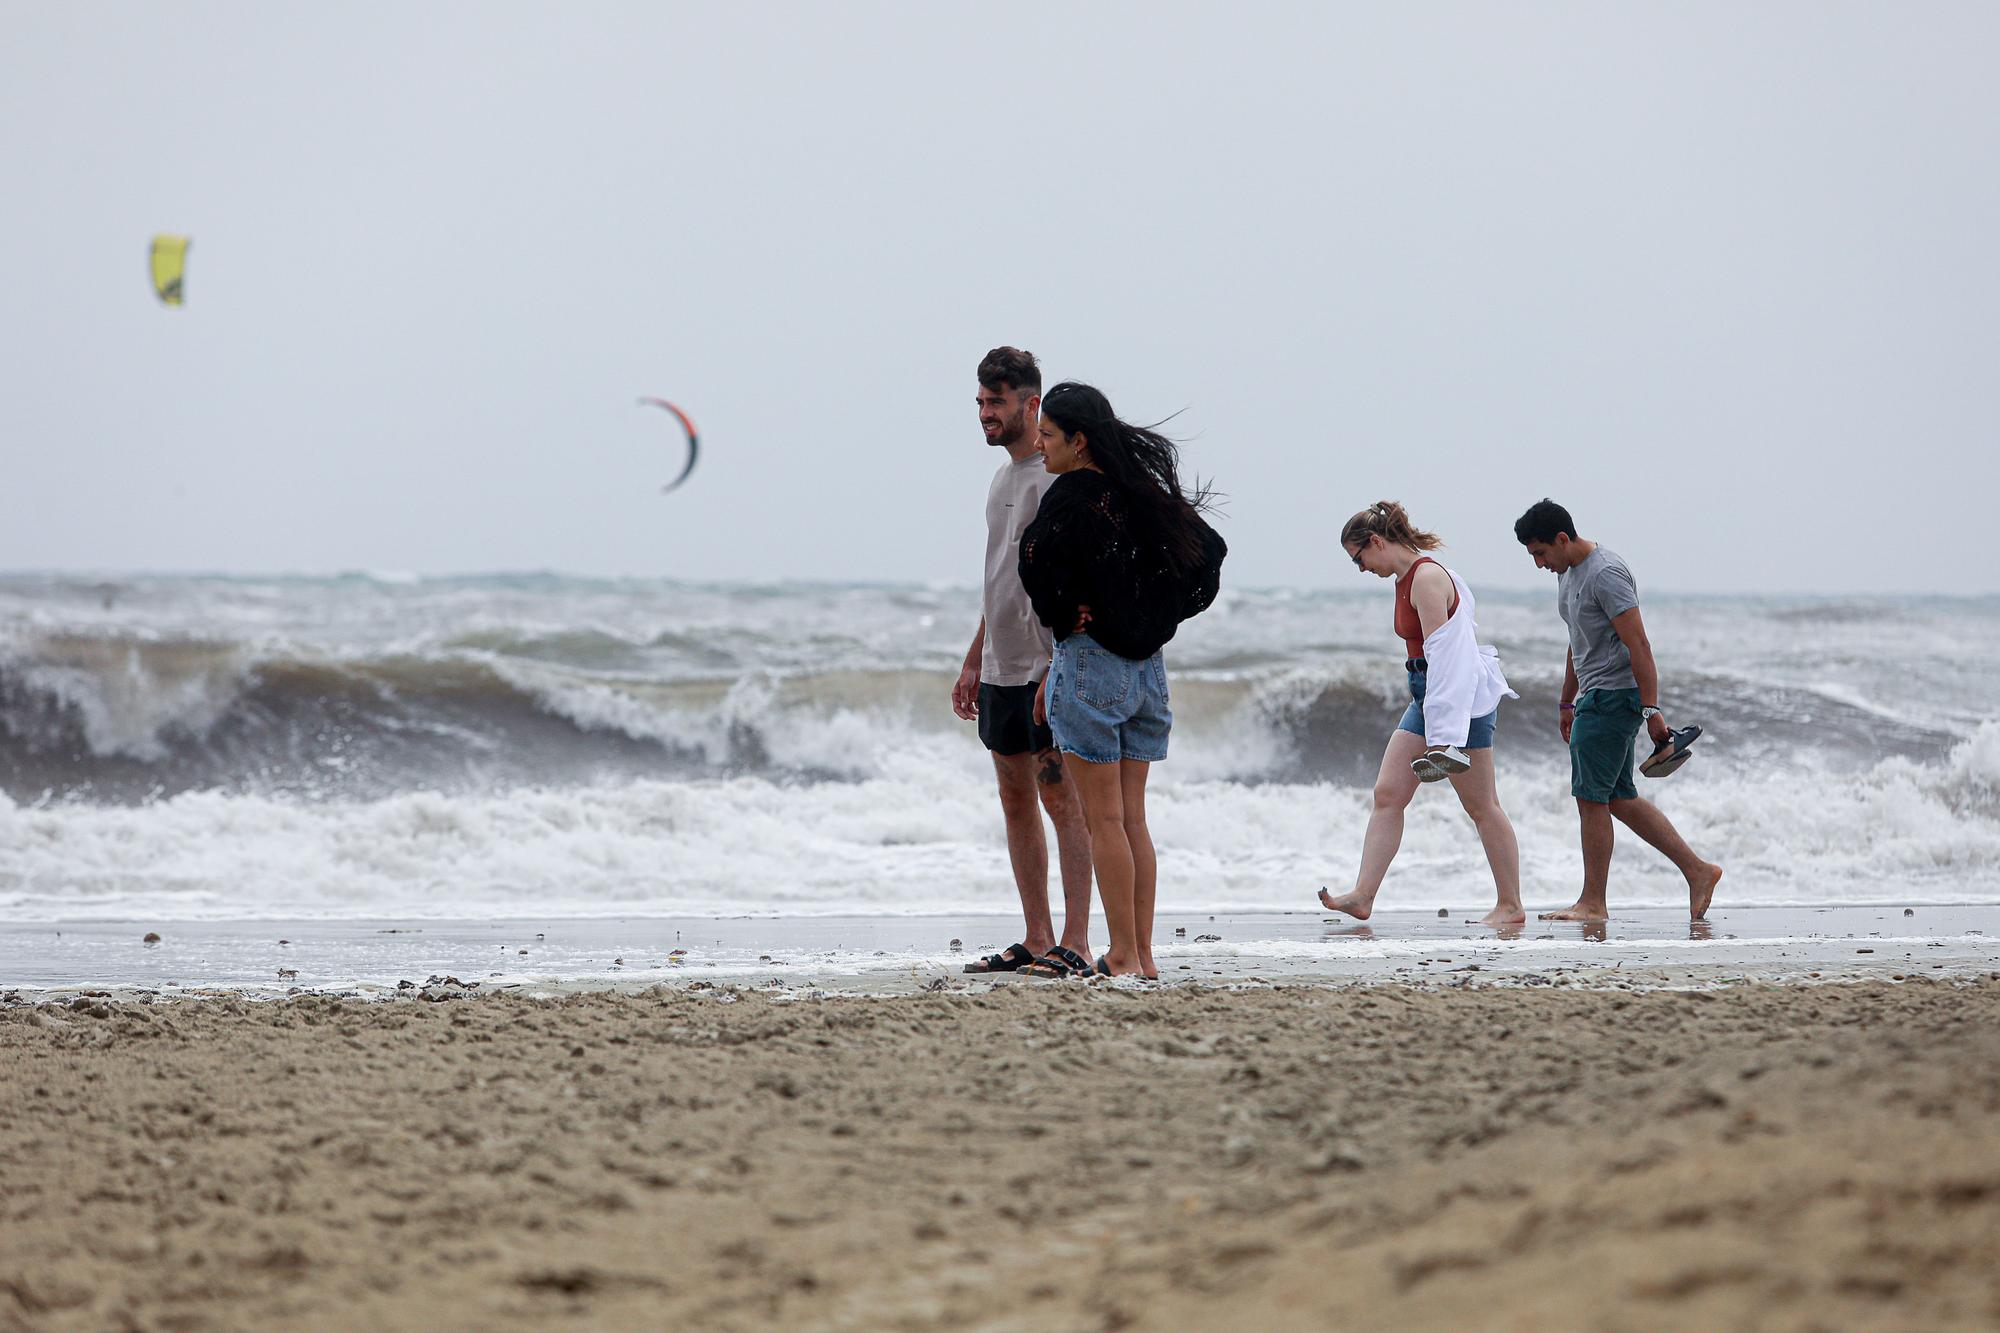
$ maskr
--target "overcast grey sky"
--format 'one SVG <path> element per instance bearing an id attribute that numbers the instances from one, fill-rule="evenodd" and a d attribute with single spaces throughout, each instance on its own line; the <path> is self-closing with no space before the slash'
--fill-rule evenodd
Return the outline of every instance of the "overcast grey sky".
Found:
<path id="1" fill-rule="evenodd" d="M 2000 324 L 2000 5 L 1879 3 L 1272 5 L 26 3 L 0 0 L 0 238 L 9 272 L 0 301 L 1 569 L 441 572 L 532 569 L 710 578 L 977 579 L 988 451 L 971 407 L 977 357 L 1001 341 L 1037 351 L 1049 376 L 1090 379 L 1130 418 L 1178 417 L 1189 463 L 1227 492 L 1232 583 L 1348 586 L 1356 577 L 1334 542 L 1340 521 L 1375 498 L 1402 498 L 1476 586 L 1539 586 L 1509 529 L 1525 504 L 1552 493 L 1661 591 L 1994 591 Z M 681 492 L 658 494 L 679 463 L 665 417 L 633 405 L 646 393 L 682 401 L 705 432 L 704 464 Z M 192 235 L 186 307 L 160 308 L 144 277 L 152 232 Z"/>

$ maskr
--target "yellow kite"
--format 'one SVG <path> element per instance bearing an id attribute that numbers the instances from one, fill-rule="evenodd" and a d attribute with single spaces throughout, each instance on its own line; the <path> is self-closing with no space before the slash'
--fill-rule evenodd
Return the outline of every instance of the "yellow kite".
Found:
<path id="1" fill-rule="evenodd" d="M 183 305 L 183 282 L 186 254 L 190 244 L 189 237 L 167 234 L 158 234 L 152 239 L 151 254 L 151 274 L 154 288 L 163 305 L 178 306 Z"/>

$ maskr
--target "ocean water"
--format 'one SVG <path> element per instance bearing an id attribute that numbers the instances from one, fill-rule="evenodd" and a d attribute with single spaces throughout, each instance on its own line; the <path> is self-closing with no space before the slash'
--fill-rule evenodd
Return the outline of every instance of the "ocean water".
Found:
<path id="1" fill-rule="evenodd" d="M 655 916 L 1012 915 L 1016 906 L 988 758 L 947 697 L 979 612 L 972 588 L 820 584 L 714 585 L 536 576 L 279 578 L 0 576 L 0 909 L 9 921 L 490 919 Z M 1728 865 L 1721 903 L 1750 906 L 2000 903 L 2000 599 L 1654 598 L 1645 602 L 1671 719 L 1707 728 L 1695 760 L 1669 781 L 1641 782 L 1703 853 Z M 1315 911 L 1314 890 L 1351 882 L 1381 748 L 1405 701 L 1386 584 L 1339 592 L 1230 589 L 1167 648 L 1177 727 L 1150 789 L 1164 913 Z M 1564 645 L 1550 584 L 1531 594 L 1481 593 L 1480 626 L 1523 698 L 1502 705 L 1498 759 L 1502 797 L 1519 830 L 1528 902 L 1566 905 L 1581 873 L 1564 756 L 1553 725 Z M 1448 791 L 1420 792 L 1382 905 L 1402 909 L 1466 908 L 1492 897 L 1479 846 Z M 1614 904 L 1664 907 L 1686 900 L 1672 868 L 1628 837 L 1614 866 Z"/>

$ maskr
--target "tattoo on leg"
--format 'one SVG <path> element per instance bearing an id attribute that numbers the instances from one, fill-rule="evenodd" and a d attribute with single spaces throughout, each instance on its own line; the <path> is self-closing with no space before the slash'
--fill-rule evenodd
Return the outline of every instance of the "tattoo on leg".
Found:
<path id="1" fill-rule="evenodd" d="M 1063 767 L 1060 752 L 1052 750 L 1044 753 L 1040 758 L 1040 765 L 1037 775 L 1039 781 L 1044 785 L 1055 785 L 1063 780 Z"/>

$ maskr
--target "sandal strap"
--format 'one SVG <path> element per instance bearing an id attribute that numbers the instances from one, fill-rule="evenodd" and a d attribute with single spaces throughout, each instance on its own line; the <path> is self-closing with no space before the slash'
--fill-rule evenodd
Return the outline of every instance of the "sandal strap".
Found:
<path id="1" fill-rule="evenodd" d="M 1087 972 L 1090 965 L 1089 961 L 1076 952 L 1064 946 L 1059 945 L 1053 947 L 1044 955 L 1045 959 L 1054 958 L 1066 965 L 1073 972 Z"/>

